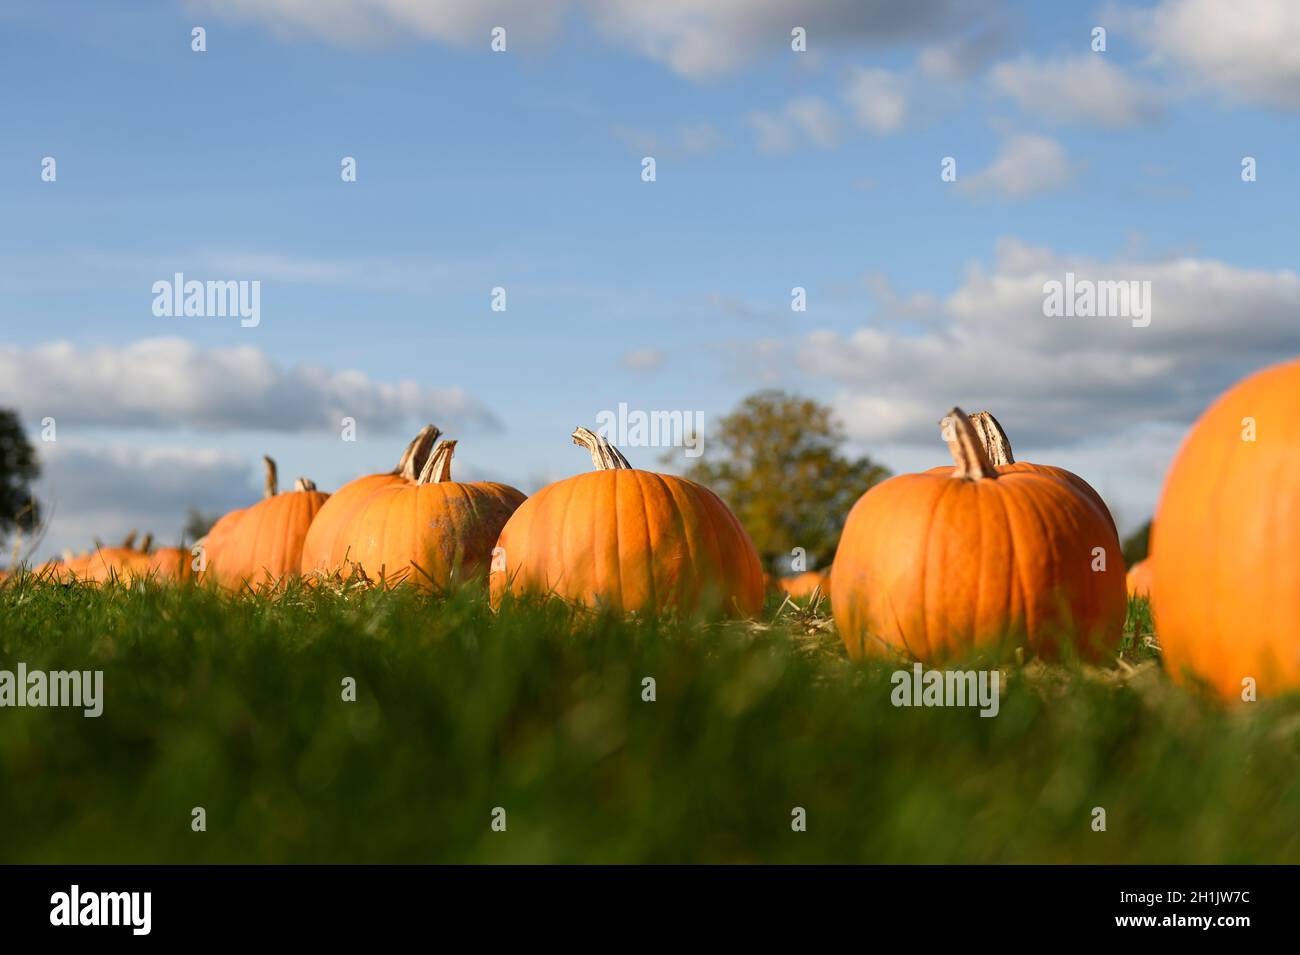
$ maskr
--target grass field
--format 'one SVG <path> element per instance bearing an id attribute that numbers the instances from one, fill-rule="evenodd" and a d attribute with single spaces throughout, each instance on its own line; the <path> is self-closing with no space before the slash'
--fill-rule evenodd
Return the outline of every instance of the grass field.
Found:
<path id="1" fill-rule="evenodd" d="M 851 665 L 826 617 L 769 610 L 761 624 L 678 625 L 668 621 L 576 620 L 561 606 L 514 606 L 495 616 L 476 592 L 437 601 L 404 592 L 292 592 L 276 601 L 149 585 L 96 589 L 11 582 L 0 588 L 0 669 L 103 669 L 105 703 L 97 720 L 72 709 L 0 708 L 0 862 L 1189 862 L 1295 862 L 1300 859 L 1300 697 L 1223 710 L 1169 684 L 1139 638 L 1112 671 L 1009 667 L 999 716 L 981 719 L 973 709 L 894 708 L 888 667 Z M 206 809 L 206 832 L 191 831 L 191 809 Z M 807 831 L 791 831 L 794 806 L 807 810 Z M 1106 808 L 1106 832 L 1092 831 L 1093 807 Z M 342 701 L 343 678 L 356 679 L 357 702 Z M 493 808 L 506 809 L 506 832 L 491 829 Z M 1130 620 L 1139 635 L 1150 627 L 1141 605 Z M 644 677 L 656 680 L 656 701 L 642 700 Z"/>

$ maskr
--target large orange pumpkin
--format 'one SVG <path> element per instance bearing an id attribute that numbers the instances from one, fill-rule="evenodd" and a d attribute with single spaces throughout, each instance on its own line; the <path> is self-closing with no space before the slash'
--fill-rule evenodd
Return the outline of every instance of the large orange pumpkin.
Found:
<path id="1" fill-rule="evenodd" d="M 205 580 L 209 577 L 208 566 L 214 558 L 220 556 L 229 542 L 233 540 L 235 531 L 240 521 L 250 508 L 239 508 L 224 515 L 216 521 L 204 536 L 195 542 L 195 550 L 199 557 L 199 565 Z M 278 493 L 278 478 L 277 467 L 273 459 L 264 454 L 263 461 L 265 470 L 263 500 L 268 500 Z"/>
<path id="2" fill-rule="evenodd" d="M 851 657 L 895 653 L 931 663 L 986 654 L 1001 661 L 1017 646 L 1050 660 L 1071 646 L 1084 658 L 1095 659 L 1118 646 L 1126 613 L 1124 570 L 1118 539 L 1111 524 L 1073 483 L 1057 475 L 1027 470 L 1001 472 L 992 465 L 966 415 L 953 408 L 946 433 L 956 467 L 945 474 L 930 472 L 897 476 L 872 488 L 856 503 L 845 524 L 836 556 L 830 592 L 834 619 Z"/>
<path id="3" fill-rule="evenodd" d="M 990 461 L 1000 473 L 1035 472 L 1048 474 L 1062 478 L 1073 485 L 1094 503 L 1118 533 L 1113 517 L 1101 496 L 1090 484 L 1077 474 L 1061 467 L 1021 461 L 1015 459 L 1009 438 L 995 417 L 986 410 L 969 415 L 969 419 Z M 931 473 L 946 473 L 951 470 L 947 465 L 931 469 Z"/>
<path id="4" fill-rule="evenodd" d="M 415 484 L 436 444 L 441 433 L 433 424 L 427 424 L 407 446 L 394 470 L 384 473 L 367 475 L 345 484 L 333 493 L 312 522 L 303 546 L 301 570 L 305 574 L 319 572 L 328 575 L 343 569 L 349 556 L 345 529 L 350 529 L 356 510 L 375 491 L 386 486 Z"/>
<path id="5" fill-rule="evenodd" d="M 451 463 L 457 441 L 442 440 L 413 482 L 390 483 L 371 492 L 355 508 L 348 523 L 337 531 L 341 548 L 347 552 L 347 572 L 359 571 L 375 582 L 410 584 L 424 590 L 441 592 L 462 581 L 487 574 L 495 541 L 509 518 L 524 500 L 526 495 L 511 486 L 493 482 L 462 483 L 451 480 Z"/>
<path id="6" fill-rule="evenodd" d="M 298 576 L 303 543 L 313 518 L 328 498 L 328 494 L 317 490 L 313 482 L 302 477 L 296 480 L 294 491 L 275 494 L 274 463 L 267 458 L 268 468 L 267 497 L 249 508 L 229 514 L 216 523 L 204 540 L 206 574 L 222 586 L 233 589 L 249 586 L 276 585 L 285 578 Z"/>
<path id="7" fill-rule="evenodd" d="M 501 533 L 491 575 L 491 602 L 497 607 L 506 593 L 553 595 L 574 604 L 607 607 L 616 611 L 758 614 L 764 599 L 764 575 L 752 541 L 728 507 L 712 491 L 685 478 L 633 469 L 616 447 L 584 427 L 573 432 L 574 443 L 589 449 L 597 470 L 548 485 L 522 504 Z"/>
<path id="8" fill-rule="evenodd" d="M 1150 560 L 1153 564 L 1152 609 L 1166 670 L 1177 680 L 1190 675 L 1209 685 L 1224 698 L 1240 699 L 1249 677 L 1260 700 L 1300 688 L 1300 439 L 1300 361 L 1291 361 L 1253 374 L 1222 395 L 1191 428 L 1169 471 L 1153 523 Z"/>

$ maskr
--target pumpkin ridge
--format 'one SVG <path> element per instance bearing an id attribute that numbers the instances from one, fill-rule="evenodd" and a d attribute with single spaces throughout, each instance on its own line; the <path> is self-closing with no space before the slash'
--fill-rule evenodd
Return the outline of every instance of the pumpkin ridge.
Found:
<path id="1" fill-rule="evenodd" d="M 1040 562 L 1049 572 L 1049 576 L 1054 580 L 1060 579 L 1061 557 L 1056 551 L 1058 543 L 1048 529 L 1048 522 L 1035 495 L 1031 492 L 1011 498 L 1015 501 L 1014 540 L 1024 540 L 1030 523 L 1035 530 L 1034 551 L 1039 551 L 1046 544 L 1049 548 L 1046 559 Z M 1031 645 L 1030 635 L 1038 636 L 1042 619 L 1039 601 L 1027 600 L 1023 626 L 1025 631 L 1023 637 L 1029 651 L 1036 653 L 1041 649 L 1036 638 Z M 1015 564 L 1016 574 L 1022 589 L 1028 597 L 1033 588 L 1025 585 L 1033 580 L 1033 569 L 1034 559 L 1028 548 L 1022 546 L 1017 549 Z M 1035 479 L 1032 472 L 1019 472 L 1031 480 L 1027 483 L 1032 487 Z M 1052 594 L 1052 602 L 1059 600 L 1061 594 Z M 1050 475 L 1041 475 L 1050 481 L 1058 480 Z"/>
<path id="2" fill-rule="evenodd" d="M 656 540 L 650 524 L 650 505 L 642 472 L 633 470 L 639 501 L 639 508 L 645 533 L 647 553 L 654 555 Z M 644 562 L 649 583 L 650 599 L 650 604 L 655 607 L 659 607 L 659 582 L 657 574 L 657 565 L 653 559 Z"/>
<path id="3" fill-rule="evenodd" d="M 1245 442 L 1239 441 L 1220 442 L 1227 450 L 1217 457 L 1214 490 L 1209 496 L 1210 500 L 1224 500 L 1224 487 L 1240 466 L 1238 457 L 1245 448 Z M 1204 589 L 1206 593 L 1224 593 L 1224 588 L 1232 585 L 1230 567 L 1221 558 L 1217 550 L 1212 550 L 1211 567 L 1212 584 Z M 1214 621 L 1213 633 L 1220 634 L 1233 633 L 1239 625 L 1236 621 L 1223 619 L 1229 605 L 1223 601 L 1211 601 L 1208 605 L 1209 619 Z M 1228 520 L 1227 507 L 1213 507 L 1212 540 L 1221 540 L 1224 536 L 1224 524 Z M 1220 635 L 1209 646 L 1212 666 L 1218 666 L 1224 654 L 1223 639 Z M 1200 669 L 1205 666 L 1199 661 L 1194 661 Z M 1253 656 L 1256 648 L 1252 644 L 1251 651 Z M 1271 522 L 1274 529 L 1278 526 L 1276 522 Z"/>
<path id="4" fill-rule="evenodd" d="M 704 499 L 709 507 L 716 512 L 720 511 L 726 520 L 729 532 L 728 538 L 731 543 L 738 543 L 744 539 L 742 535 L 746 533 L 736 517 L 717 494 L 710 489 L 696 482 L 683 478 L 682 482 L 694 489 L 696 494 Z M 759 565 L 760 576 L 757 580 L 751 579 L 746 581 L 748 586 L 762 589 L 764 585 L 761 577 L 762 569 Z M 747 569 L 752 572 L 753 564 Z"/>
<path id="5" fill-rule="evenodd" d="M 563 503 L 563 507 L 560 511 L 559 530 L 558 539 L 561 558 L 560 563 L 561 569 L 560 578 L 552 582 L 549 575 L 549 561 L 546 582 L 547 589 L 553 591 L 559 589 L 563 583 L 563 578 L 569 567 L 570 539 L 574 536 L 572 528 L 568 521 L 568 517 L 580 481 L 572 481 L 566 485 L 568 494 Z M 589 555 L 593 566 L 596 560 L 596 554 L 592 550 Z"/>
<path id="6" fill-rule="evenodd" d="M 702 518 L 707 533 L 699 533 L 695 539 L 695 545 L 690 552 L 692 571 L 698 573 L 701 557 L 706 558 L 710 561 L 726 591 L 716 596 L 724 602 L 742 595 L 733 593 L 735 583 L 730 567 L 725 561 L 723 551 L 729 535 L 719 530 L 716 513 L 710 502 L 692 488 L 675 479 L 670 480 L 661 475 L 661 479 L 671 487 L 674 498 L 689 503 L 690 514 L 686 514 L 686 507 L 681 510 L 684 522 L 692 525 Z M 694 520 L 685 522 L 687 516 Z"/>
<path id="7" fill-rule="evenodd" d="M 928 646 L 928 609 L 925 583 L 928 572 L 929 557 L 940 500 L 953 485 L 945 484 L 936 489 L 929 513 L 919 524 L 925 531 L 925 538 L 918 556 L 919 571 L 914 586 L 915 592 L 907 595 L 920 608 L 920 641 Z M 895 599 L 895 587 L 890 587 L 885 593 L 891 615 L 894 619 L 898 641 L 906 654 L 913 659 L 923 659 L 912 646 L 908 631 L 915 628 L 905 625 Z M 873 520 L 873 527 L 888 527 L 891 533 L 903 514 L 902 509 L 891 509 L 880 519 Z M 881 635 L 875 635 L 884 643 L 888 644 L 895 653 L 899 648 Z M 864 599 L 860 611 L 869 619 L 869 606 Z M 860 644 L 864 651 L 866 633 Z"/>
<path id="8" fill-rule="evenodd" d="M 623 575 L 622 562 L 622 538 L 619 495 L 619 488 L 622 483 L 615 474 L 615 479 L 611 483 L 610 496 L 613 500 L 613 518 L 614 553 L 616 558 L 614 562 L 614 576 L 617 582 L 616 591 L 619 596 L 620 607 L 626 608 L 631 602 L 626 591 L 626 582 Z M 598 571 L 596 578 L 596 586 L 605 588 L 605 576 L 603 571 Z M 595 522 L 592 521 L 592 545 L 594 553 L 598 543 L 595 539 Z M 598 495 L 595 503 L 598 508 L 606 505 Z"/>
<path id="9" fill-rule="evenodd" d="M 693 523 L 687 520 L 687 510 L 672 484 L 665 476 L 654 472 L 642 472 L 643 477 L 639 476 L 638 481 L 653 488 L 666 498 L 672 518 L 672 535 L 685 550 L 685 554 L 680 554 L 675 572 L 666 583 L 671 582 L 672 601 L 679 612 L 689 612 L 689 608 L 679 606 L 684 590 L 682 583 L 683 574 L 689 573 L 698 575 L 701 569 L 697 555 L 699 541 L 693 539 L 692 529 Z M 661 532 L 658 542 L 652 536 L 650 544 L 651 553 L 657 553 L 665 535 Z M 662 572 L 666 569 L 657 560 L 651 562 L 656 572 Z M 647 505 L 644 509 L 648 527 L 651 508 Z M 643 497 L 649 497 L 643 490 Z"/>
<path id="10" fill-rule="evenodd" d="M 444 483 L 447 487 L 446 495 L 450 496 L 453 487 L 466 505 L 459 513 L 450 507 L 448 511 L 452 518 L 453 528 L 455 532 L 452 562 L 456 581 L 464 580 L 469 571 L 470 552 L 466 544 L 465 526 L 461 518 L 467 519 L 471 529 L 476 531 L 482 519 L 476 497 L 471 493 L 467 484 L 450 480 Z"/>
<path id="11" fill-rule="evenodd" d="M 743 590 L 738 593 L 731 565 L 727 562 L 724 550 L 725 545 L 733 543 L 730 539 L 731 534 L 720 532 L 718 522 L 718 516 L 712 502 L 697 490 L 697 486 L 693 485 L 688 488 L 683 487 L 693 498 L 697 509 L 705 514 L 710 532 L 710 553 L 725 583 L 727 592 L 719 596 L 724 600 L 734 600 L 744 596 Z"/>
<path id="12" fill-rule="evenodd" d="M 1037 648 L 1029 645 L 1030 635 L 1036 633 L 1038 605 L 1034 598 L 1033 569 L 1029 566 L 1035 562 L 1027 547 L 1016 546 L 1015 542 L 1026 539 L 1031 533 L 1035 542 L 1045 539 L 1042 516 L 1037 512 L 1032 501 L 1024 500 L 1013 492 L 1004 503 L 1004 518 L 1014 559 L 1007 565 L 1013 588 L 1022 601 L 1019 626 L 1024 630 L 1023 638 L 1027 653 L 1033 653 Z M 1012 608 L 1016 606 L 1015 601 L 1009 601 Z M 1011 617 L 1005 630 L 1009 632 Z"/>
<path id="13" fill-rule="evenodd" d="M 504 576 L 502 596 L 509 590 L 514 582 L 510 574 L 511 554 L 515 552 L 514 565 L 514 578 L 519 580 L 521 586 L 528 586 L 533 578 L 530 563 L 519 559 L 518 554 L 528 554 L 535 534 L 535 525 L 539 523 L 548 499 L 553 495 L 554 484 L 550 484 L 541 489 L 522 504 L 519 510 L 525 512 L 514 529 L 517 534 L 517 539 L 506 545 Z M 497 545 L 502 546 L 502 540 L 505 536 L 504 528 Z"/>
<path id="14" fill-rule="evenodd" d="M 929 657 L 935 648 L 930 638 L 930 621 L 931 611 L 928 586 L 931 554 L 936 549 L 936 540 L 939 536 L 938 529 L 940 525 L 939 514 L 947 498 L 952 497 L 954 489 L 963 487 L 966 479 L 957 479 L 955 474 L 943 479 L 947 481 L 934 496 L 929 513 L 922 525 L 927 530 L 918 582 L 920 614 L 920 640 L 926 652 L 924 657 L 913 650 L 907 636 L 908 627 L 899 627 L 900 639 L 908 653 L 915 659 L 924 659 Z"/>

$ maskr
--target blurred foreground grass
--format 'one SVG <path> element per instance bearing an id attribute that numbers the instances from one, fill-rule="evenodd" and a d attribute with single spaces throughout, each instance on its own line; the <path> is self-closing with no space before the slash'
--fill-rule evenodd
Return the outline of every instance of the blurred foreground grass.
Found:
<path id="1" fill-rule="evenodd" d="M 1300 697 L 1223 710 L 1170 685 L 1141 641 L 1151 624 L 1139 605 L 1125 662 L 1108 671 L 1011 667 L 997 718 L 980 718 L 975 709 L 893 708 L 888 667 L 850 665 L 825 619 L 767 612 L 765 624 L 678 625 L 668 621 L 575 620 L 560 606 L 515 606 L 495 617 L 474 592 L 438 601 L 408 593 L 296 591 L 277 601 L 151 586 L 98 590 L 11 582 L 0 589 L 0 669 L 104 669 L 105 705 L 98 720 L 71 709 L 0 709 L 0 862 L 1199 862 L 1300 862 Z M 206 808 L 207 832 L 191 832 L 191 808 Z M 356 678 L 357 703 L 341 701 L 343 678 Z M 807 810 L 807 832 L 791 831 L 791 810 Z M 506 808 L 506 832 L 490 829 L 493 807 Z M 1093 807 L 1106 808 L 1107 832 L 1092 830 Z M 642 701 L 644 677 L 656 680 L 657 701 Z"/>

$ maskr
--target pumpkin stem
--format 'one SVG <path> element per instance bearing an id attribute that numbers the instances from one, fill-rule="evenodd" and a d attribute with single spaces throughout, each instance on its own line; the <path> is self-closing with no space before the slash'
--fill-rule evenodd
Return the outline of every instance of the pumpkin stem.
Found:
<path id="1" fill-rule="evenodd" d="M 147 532 L 141 542 L 139 549 L 140 552 L 144 554 L 148 554 L 152 546 L 154 536 L 152 532 Z"/>
<path id="2" fill-rule="evenodd" d="M 317 489 L 315 482 L 310 479 L 304 477 L 300 477 L 295 480 L 294 492 L 310 491 L 315 492 Z"/>
<path id="3" fill-rule="evenodd" d="M 1015 463 L 1011 444 L 1007 435 L 995 417 L 987 411 L 980 411 L 968 417 L 992 464 L 996 467 Z"/>
<path id="4" fill-rule="evenodd" d="M 428 458 L 415 483 L 422 484 L 446 482 L 451 480 L 451 463 L 457 441 L 453 440 L 442 440 Z"/>
<path id="5" fill-rule="evenodd" d="M 585 448 L 590 452 L 596 469 L 601 470 L 634 469 L 618 449 L 605 438 L 580 425 L 572 434 L 574 444 Z"/>
<path id="6" fill-rule="evenodd" d="M 265 470 L 264 498 L 269 498 L 275 496 L 278 492 L 278 485 L 277 470 L 275 462 L 271 457 L 264 455 L 263 458 Z"/>
<path id="7" fill-rule="evenodd" d="M 397 469 L 393 473 L 404 477 L 407 481 L 416 482 L 442 432 L 432 424 L 426 424 L 408 445 L 399 461 Z"/>
<path id="8" fill-rule="evenodd" d="M 968 417 L 960 408 L 954 407 L 941 423 L 950 452 L 956 465 L 951 477 L 969 480 L 995 479 L 999 475 L 980 441 L 978 433 Z"/>
<path id="9" fill-rule="evenodd" d="M 133 549 L 138 532 L 137 530 L 131 530 L 123 540 L 121 547 L 125 549 Z"/>

